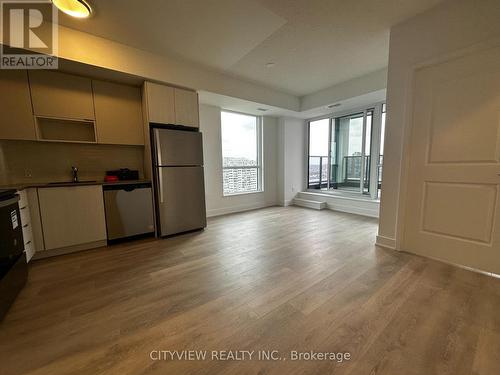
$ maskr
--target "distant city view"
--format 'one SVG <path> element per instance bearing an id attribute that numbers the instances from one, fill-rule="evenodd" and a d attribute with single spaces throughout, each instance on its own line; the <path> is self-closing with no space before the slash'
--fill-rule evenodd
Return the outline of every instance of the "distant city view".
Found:
<path id="1" fill-rule="evenodd" d="M 223 167 L 223 191 L 224 195 L 258 191 L 260 187 L 259 182 L 258 152 L 259 147 L 258 126 L 258 118 L 255 116 L 223 111 L 221 113 L 221 131 L 222 145 Z"/>
<path id="2" fill-rule="evenodd" d="M 332 181 L 339 182 L 350 180 L 360 179 L 361 173 L 362 157 L 358 151 L 349 156 L 344 156 L 340 165 L 332 165 L 332 168 L 340 168 L 339 172 L 335 169 L 334 176 Z M 320 172 L 321 174 L 321 182 L 326 184 L 328 176 L 328 156 L 319 157 L 315 156 L 311 156 L 309 159 L 309 184 L 319 183 L 320 179 Z M 366 159 L 367 166 L 369 165 L 370 161 L 369 155 Z"/>
<path id="3" fill-rule="evenodd" d="M 249 191 L 249 192 L 258 190 L 258 167 L 253 168 L 237 168 L 223 169 L 223 191 L 225 195 Z M 256 162 L 257 161 L 242 157 L 223 157 L 223 167 L 249 167 L 256 166 Z"/>
<path id="4" fill-rule="evenodd" d="M 309 183 L 311 184 L 315 183 L 319 183 L 320 179 L 320 160 L 322 161 L 321 176 L 321 181 L 326 183 L 328 175 L 327 163 L 328 157 L 326 156 L 322 158 L 318 157 L 310 157 L 309 162 Z"/>

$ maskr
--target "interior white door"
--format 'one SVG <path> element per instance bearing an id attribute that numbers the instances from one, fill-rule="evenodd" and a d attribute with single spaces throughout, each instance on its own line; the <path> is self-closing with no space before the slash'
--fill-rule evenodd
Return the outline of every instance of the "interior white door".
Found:
<path id="1" fill-rule="evenodd" d="M 415 77 L 412 130 L 406 213 L 403 242 L 403 249 L 409 251 L 453 263 L 500 274 L 500 204 L 499 200 L 500 164 L 500 46 L 469 55 L 418 70 Z"/>

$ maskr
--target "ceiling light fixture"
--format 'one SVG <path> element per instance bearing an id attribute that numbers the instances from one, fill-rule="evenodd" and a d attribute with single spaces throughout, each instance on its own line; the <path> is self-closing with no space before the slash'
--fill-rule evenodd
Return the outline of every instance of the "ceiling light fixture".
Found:
<path id="1" fill-rule="evenodd" d="M 336 103 L 334 104 L 329 105 L 326 107 L 330 109 L 335 108 L 341 106 L 341 103 Z"/>
<path id="2" fill-rule="evenodd" d="M 275 66 L 275 63 L 273 62 L 269 62 L 266 64 L 266 68 L 271 68 Z"/>
<path id="3" fill-rule="evenodd" d="M 256 109 L 263 112 L 269 111 L 268 110 L 267 108 L 263 108 L 260 107 Z"/>
<path id="4" fill-rule="evenodd" d="M 61 11 L 73 17 L 78 18 L 87 18 L 92 14 L 92 10 L 89 4 L 84 0 L 52 0 L 52 3 Z"/>

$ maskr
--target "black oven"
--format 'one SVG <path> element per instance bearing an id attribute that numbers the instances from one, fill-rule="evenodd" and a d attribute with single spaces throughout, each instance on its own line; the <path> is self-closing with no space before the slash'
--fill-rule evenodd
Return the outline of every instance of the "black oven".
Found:
<path id="1" fill-rule="evenodd" d="M 26 283 L 27 275 L 27 267 L 26 258 L 24 252 L 24 245 L 20 212 L 18 203 L 19 198 L 15 190 L 0 190 L 0 320 L 2 319 L 19 292 Z"/>

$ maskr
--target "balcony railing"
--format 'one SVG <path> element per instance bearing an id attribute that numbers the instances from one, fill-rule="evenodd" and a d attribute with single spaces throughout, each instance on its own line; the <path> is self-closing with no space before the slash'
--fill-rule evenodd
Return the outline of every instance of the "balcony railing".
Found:
<path id="1" fill-rule="evenodd" d="M 328 173 L 328 156 L 309 156 L 309 187 L 317 189 L 327 187 Z"/>
<path id="2" fill-rule="evenodd" d="M 355 187 L 360 185 L 362 162 L 363 156 L 344 156 L 342 164 L 343 168 L 343 178 L 338 180 L 338 164 L 330 164 L 330 187 L 334 189 L 345 187 Z M 309 161 L 309 188 L 316 189 L 328 188 L 328 156 L 310 156 Z M 365 169 L 364 188 L 368 188 L 370 184 L 370 172 L 371 160 L 370 156 L 364 156 L 365 160 Z M 382 171 L 383 155 L 380 155 L 377 166 L 378 170 L 378 188 L 380 188 L 382 175 Z"/>

